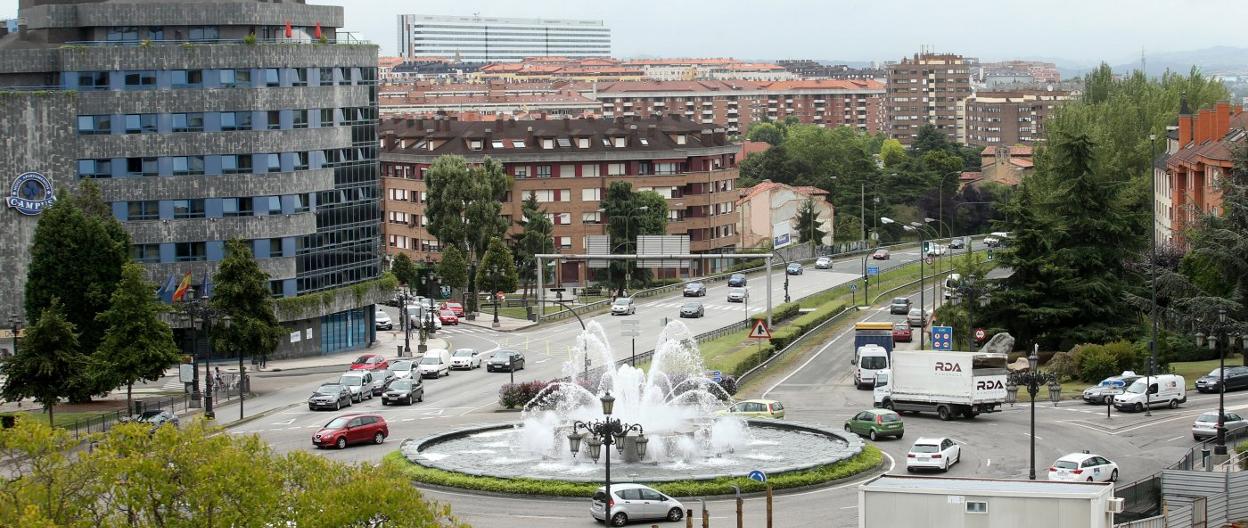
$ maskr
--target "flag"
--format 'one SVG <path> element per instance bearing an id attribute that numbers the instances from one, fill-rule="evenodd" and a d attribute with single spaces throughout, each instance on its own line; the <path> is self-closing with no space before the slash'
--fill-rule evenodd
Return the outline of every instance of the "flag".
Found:
<path id="1" fill-rule="evenodd" d="M 315 26 L 314 38 L 315 37 L 319 41 L 322 37 L 322 30 L 321 25 L 318 21 Z"/>
<path id="2" fill-rule="evenodd" d="M 172 303 L 172 296 L 176 286 L 176 275 L 171 274 L 165 283 L 157 292 L 158 297 L 165 303 Z"/>
<path id="3" fill-rule="evenodd" d="M 211 297 L 212 291 L 211 293 L 212 288 L 211 281 L 210 277 L 206 277 L 202 286 L 202 297 Z"/>
<path id="4" fill-rule="evenodd" d="M 293 38 L 293 31 L 292 26 L 289 20 L 285 22 L 285 38 Z"/>
<path id="5" fill-rule="evenodd" d="M 190 287 L 192 275 L 190 271 L 185 273 L 185 274 L 177 288 L 173 293 L 172 300 L 174 302 L 182 301 Z"/>

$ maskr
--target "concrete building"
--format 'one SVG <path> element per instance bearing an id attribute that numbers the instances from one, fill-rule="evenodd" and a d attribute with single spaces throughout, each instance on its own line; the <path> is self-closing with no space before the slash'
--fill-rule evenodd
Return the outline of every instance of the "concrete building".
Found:
<path id="1" fill-rule="evenodd" d="M 951 142 L 961 142 L 965 135 L 965 101 L 972 93 L 970 84 L 971 70 L 976 64 L 975 60 L 958 55 L 924 52 L 891 64 L 887 65 L 888 75 L 887 98 L 885 105 L 888 118 L 888 134 L 908 146 L 922 127 L 931 123 L 938 131 L 945 133 Z"/>
<path id="2" fill-rule="evenodd" d="M 966 99 L 965 136 L 961 139 L 962 143 L 973 146 L 997 146 L 1030 145 L 1044 140 L 1044 121 L 1060 104 L 1071 99 L 1071 93 L 1064 91 L 1034 90 L 1015 90 L 1011 91 L 980 91 Z"/>
<path id="3" fill-rule="evenodd" d="M 1167 169 L 1167 162 L 1170 156 L 1174 155 L 1179 150 L 1178 137 L 1178 126 L 1168 126 L 1165 136 L 1156 138 L 1154 147 L 1161 150 L 1154 158 L 1153 162 L 1154 208 L 1154 230 L 1157 247 L 1165 247 L 1171 245 L 1173 238 L 1173 195 L 1174 189 L 1170 181 Z"/>
<path id="4" fill-rule="evenodd" d="M 514 62 L 535 56 L 593 57 L 609 57 L 611 53 L 611 33 L 602 20 L 577 20 L 526 18 L 507 18 L 467 16 L 398 15 L 398 48 L 400 55 L 406 58 L 435 57 L 450 57 L 458 61 L 473 63 Z"/>
<path id="5" fill-rule="evenodd" d="M 344 291 L 380 275 L 378 164 L 376 158 L 376 46 L 339 43 L 343 14 L 341 7 L 255 1 L 20 0 L 18 31 L 0 34 L 0 114 L 7 117 L 0 133 L 0 172 L 24 198 L 0 211 L 0 230 L 7 234 L 0 258 L 1 313 L 20 310 L 31 242 L 41 204 L 52 194 L 66 196 L 85 178 L 95 181 L 134 242 L 130 252 L 157 284 L 189 272 L 198 290 L 223 257 L 225 240 L 240 239 L 250 244 L 277 297 Z M 317 354 L 366 346 L 373 338 L 371 301 L 347 295 L 306 310 L 278 311 L 292 333 L 275 355 Z"/>
<path id="6" fill-rule="evenodd" d="M 869 67 L 857 68 L 842 64 L 830 65 L 807 59 L 799 59 L 797 60 L 783 60 L 777 61 L 778 65 L 803 78 L 816 79 L 864 80 L 869 79 L 883 82 L 887 81 L 887 74 L 884 69 Z"/>
<path id="7" fill-rule="evenodd" d="M 1008 526 L 1014 528 L 1113 528 L 1114 514 L 1122 510 L 1122 499 L 1114 497 L 1115 485 L 1111 482 L 1065 482 L 926 477 L 883 475 L 858 486 L 858 527 L 863 528 L 922 526 L 929 528 L 984 528 Z"/>
<path id="8" fill-rule="evenodd" d="M 1170 217 L 1170 231 L 1164 241 L 1185 247 L 1183 231 L 1193 227 L 1202 215 L 1222 215 L 1222 192 L 1218 182 L 1234 167 L 1233 152 L 1248 140 L 1248 115 L 1241 106 L 1224 101 L 1193 115 L 1184 100 L 1178 120 L 1177 150 L 1166 159 L 1167 185 L 1170 189 L 1170 201 L 1166 209 Z M 1164 242 L 1159 236 L 1159 244 Z"/>
<path id="9" fill-rule="evenodd" d="M 488 157 L 500 161 L 515 183 L 504 202 L 502 214 L 510 220 L 521 219 L 523 199 L 534 194 L 553 220 L 555 248 L 562 253 L 585 253 L 588 236 L 607 234 L 601 201 L 612 181 L 628 181 L 634 190 L 653 190 L 668 199 L 668 235 L 688 235 L 692 253 L 729 252 L 737 245 L 735 202 L 739 145 L 729 141 L 725 131 L 674 116 L 664 118 L 570 119 L 482 122 L 467 122 L 451 119 L 384 119 L 382 126 L 382 158 L 386 251 L 392 255 L 403 251 L 417 261 L 435 261 L 441 258 L 437 241 L 427 230 L 425 172 L 437 157 L 447 154 L 464 156 L 470 164 Z M 587 277 L 584 262 L 564 262 L 558 272 L 559 283 L 582 284 Z"/>
<path id="10" fill-rule="evenodd" d="M 989 183 L 995 183 L 1012 187 L 1018 185 L 1028 176 L 1034 172 L 1033 147 L 1021 146 L 1003 146 L 985 147 L 981 153 L 981 170 L 977 172 L 963 173 L 959 180 L 961 184 L 978 185 Z"/>
<path id="11" fill-rule="evenodd" d="M 1002 90 L 1011 89 L 1020 84 L 1049 84 L 1061 82 L 1060 74 L 1055 63 L 1034 61 L 1010 60 L 998 62 L 986 62 L 974 69 L 974 80 L 977 84 L 993 90 Z"/>
<path id="12" fill-rule="evenodd" d="M 799 210 L 807 200 L 811 200 L 817 213 L 819 229 L 826 234 L 817 245 L 831 245 L 834 237 L 833 226 L 835 212 L 833 205 L 827 201 L 828 192 L 815 187 L 803 186 L 797 187 L 765 180 L 755 186 L 742 189 L 737 205 L 740 217 L 737 230 L 740 234 L 742 249 L 773 247 L 777 248 L 792 243 L 797 243 L 801 238 L 797 232 L 796 222 Z"/>

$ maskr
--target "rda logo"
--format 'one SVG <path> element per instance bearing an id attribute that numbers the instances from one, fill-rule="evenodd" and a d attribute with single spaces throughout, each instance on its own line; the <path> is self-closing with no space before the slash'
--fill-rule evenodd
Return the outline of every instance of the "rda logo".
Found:
<path id="1" fill-rule="evenodd" d="M 1003 384 L 1000 380 L 979 380 L 976 385 L 976 389 L 980 391 L 998 390 L 1002 390 L 1005 388 Z"/>
<path id="2" fill-rule="evenodd" d="M 938 372 L 963 372 L 959 364 L 951 362 L 937 362 L 935 365 L 934 370 Z"/>

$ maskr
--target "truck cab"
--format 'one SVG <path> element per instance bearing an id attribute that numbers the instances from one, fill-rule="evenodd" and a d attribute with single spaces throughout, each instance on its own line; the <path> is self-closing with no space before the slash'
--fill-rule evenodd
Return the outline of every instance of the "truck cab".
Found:
<path id="1" fill-rule="evenodd" d="M 857 348 L 855 355 L 850 364 L 855 365 L 854 376 L 855 385 L 859 388 L 870 388 L 874 386 L 877 373 L 889 369 L 889 352 L 881 346 L 873 344 L 868 344 Z"/>

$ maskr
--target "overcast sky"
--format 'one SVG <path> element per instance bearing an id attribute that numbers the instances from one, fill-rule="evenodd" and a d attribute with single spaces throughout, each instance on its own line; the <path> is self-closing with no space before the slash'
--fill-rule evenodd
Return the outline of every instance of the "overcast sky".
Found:
<path id="1" fill-rule="evenodd" d="M 1219 45 L 1248 47 L 1248 2 L 1241 0 L 698 0 L 563 1 L 552 0 L 308 0 L 312 3 L 345 5 L 346 27 L 379 44 L 384 54 L 396 53 L 397 14 L 465 15 L 603 19 L 612 30 L 614 55 L 621 57 L 646 56 L 729 56 L 758 59 L 805 58 L 857 61 L 894 60 L 917 51 L 921 45 L 985 59 L 1022 58 L 1054 58 L 1086 63 L 1135 61 L 1142 52 L 1185 51 Z M 14 16 L 18 0 L 0 0 L 0 19 Z"/>

